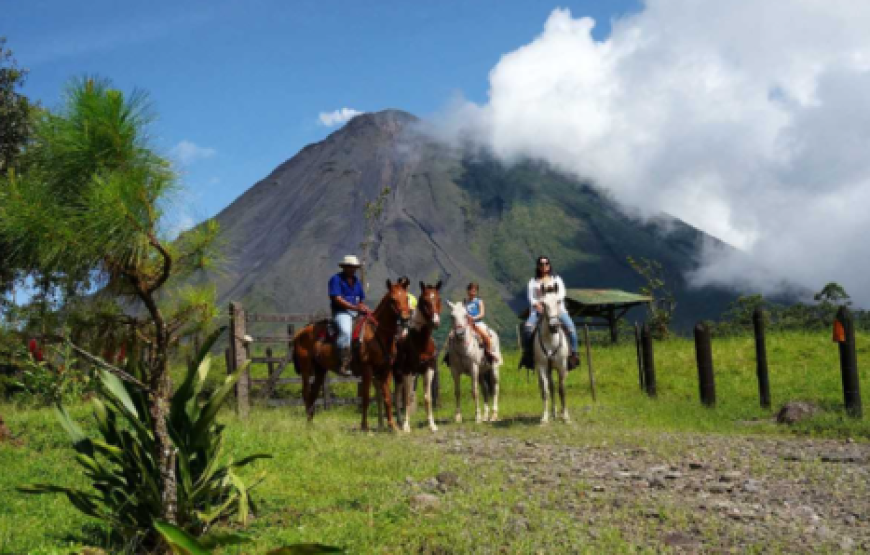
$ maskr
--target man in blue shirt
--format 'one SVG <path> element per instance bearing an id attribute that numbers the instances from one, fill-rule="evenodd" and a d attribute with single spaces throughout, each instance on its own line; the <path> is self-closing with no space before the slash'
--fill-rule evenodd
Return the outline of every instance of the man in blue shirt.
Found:
<path id="1" fill-rule="evenodd" d="M 348 255 L 338 265 L 343 269 L 329 280 L 328 292 L 330 299 L 333 318 L 340 332 L 337 341 L 341 362 L 339 373 L 344 376 L 352 375 L 350 368 L 352 353 L 351 345 L 353 320 L 360 312 L 365 313 L 370 311 L 364 303 L 365 295 L 362 284 L 355 274 L 361 264 L 356 256 Z"/>

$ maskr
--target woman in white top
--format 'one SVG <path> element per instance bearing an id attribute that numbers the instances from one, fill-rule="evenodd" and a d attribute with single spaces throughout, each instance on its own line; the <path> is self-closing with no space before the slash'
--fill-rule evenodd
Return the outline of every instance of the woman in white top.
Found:
<path id="1" fill-rule="evenodd" d="M 579 360 L 577 355 L 578 349 L 578 339 L 575 324 L 566 309 L 564 299 L 566 290 L 562 279 L 553 272 L 549 257 L 541 256 L 537 260 L 535 277 L 530 280 L 528 286 L 528 298 L 530 306 L 530 313 L 524 328 L 524 340 L 525 349 L 523 366 L 532 367 L 531 354 L 531 336 L 537 324 L 542 308 L 539 300 L 543 297 L 542 290 L 543 286 L 551 287 L 556 284 L 559 303 L 559 319 L 567 330 L 571 344 L 571 356 L 568 364 L 572 368 L 578 366 Z"/>

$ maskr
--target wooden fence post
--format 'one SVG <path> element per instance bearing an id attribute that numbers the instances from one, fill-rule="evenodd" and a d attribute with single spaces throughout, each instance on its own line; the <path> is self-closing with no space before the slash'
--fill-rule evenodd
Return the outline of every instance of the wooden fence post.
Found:
<path id="1" fill-rule="evenodd" d="M 245 366 L 247 361 L 247 346 L 244 340 L 246 333 L 246 328 L 245 313 L 240 303 L 231 301 L 230 306 L 231 328 L 232 332 L 231 339 L 233 366 L 234 371 Z M 249 372 L 245 371 L 240 377 L 236 385 L 237 407 L 238 414 L 242 418 L 247 418 L 250 407 L 249 391 L 250 387 Z"/>
<path id="2" fill-rule="evenodd" d="M 756 357 L 757 374 L 761 407 L 767 409 L 771 408 L 771 402 L 766 347 L 766 343 L 764 325 L 764 313 L 762 307 L 756 307 L 753 313 L 753 323 L 755 339 Z"/>
<path id="3" fill-rule="evenodd" d="M 853 318 L 850 312 L 845 306 L 841 306 L 836 315 L 836 319 L 843 329 L 843 341 L 839 342 L 840 363 L 845 405 L 847 413 L 851 416 L 857 418 L 862 418 L 862 406 L 859 383 Z"/>
<path id="4" fill-rule="evenodd" d="M 584 340 L 585 346 L 591 393 L 593 402 L 597 402 L 596 390 L 593 370 L 590 346 L 589 341 L 589 332 L 588 325 L 584 324 L 583 328 Z"/>
<path id="5" fill-rule="evenodd" d="M 644 372 L 642 360 L 642 354 L 640 332 L 640 326 L 636 321 L 634 326 L 635 334 L 636 354 L 639 377 L 639 383 L 641 391 L 645 390 L 644 376 Z"/>
<path id="6" fill-rule="evenodd" d="M 699 381 L 700 397 L 703 404 L 709 407 L 715 406 L 716 400 L 714 374 L 710 333 L 709 329 L 703 322 L 699 322 L 694 329 L 694 334 Z"/>
<path id="7" fill-rule="evenodd" d="M 644 384 L 648 397 L 657 397 L 654 355 L 652 337 L 648 323 L 644 323 L 641 332 L 641 342 L 643 359 L 644 379 Z"/>
<path id="8" fill-rule="evenodd" d="M 267 347 L 265 351 L 266 357 L 268 359 L 267 364 L 268 371 L 267 375 L 269 380 L 271 381 L 275 370 L 273 360 L 272 362 L 273 355 L 273 351 L 271 347 Z"/>

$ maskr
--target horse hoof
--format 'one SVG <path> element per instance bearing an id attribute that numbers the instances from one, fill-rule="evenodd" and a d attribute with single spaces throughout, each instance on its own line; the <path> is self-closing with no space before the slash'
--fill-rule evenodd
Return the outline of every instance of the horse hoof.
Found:
<path id="1" fill-rule="evenodd" d="M 456 415 L 455 418 L 455 422 L 458 423 L 462 423 L 462 419 L 461 415 Z"/>
<path id="2" fill-rule="evenodd" d="M 500 421 L 499 420 L 498 416 L 496 414 L 492 414 L 494 415 L 490 418 L 490 422 L 492 423 Z"/>
<path id="3" fill-rule="evenodd" d="M 433 431 L 433 433 L 438 431 L 438 427 L 434 425 L 433 425 L 429 427 L 432 433 Z"/>
<path id="4" fill-rule="evenodd" d="M 549 419 L 542 419 L 540 424 L 542 425 L 540 426 L 545 426 L 549 425 L 550 422 Z"/>

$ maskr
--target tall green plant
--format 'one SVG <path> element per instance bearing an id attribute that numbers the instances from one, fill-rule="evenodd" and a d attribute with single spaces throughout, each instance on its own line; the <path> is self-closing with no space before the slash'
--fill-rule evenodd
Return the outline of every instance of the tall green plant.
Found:
<path id="1" fill-rule="evenodd" d="M 89 438 L 72 419 L 62 405 L 57 405 L 57 416 L 70 437 L 77 454 L 76 459 L 93 486 L 88 490 L 43 484 L 24 487 L 22 491 L 39 494 L 63 492 L 80 511 L 105 521 L 131 551 L 153 548 L 159 537 L 155 528 L 163 513 L 160 462 L 154 451 L 156 442 L 148 406 L 148 395 L 143 389 L 105 370 L 99 369 L 99 397 L 92 401 L 100 439 Z M 224 452 L 223 425 L 216 421 L 217 414 L 244 369 L 238 370 L 205 400 L 199 398 L 210 369 L 211 357 L 207 354 L 223 328 L 210 336 L 189 366 L 183 382 L 171 399 L 168 421 L 175 469 L 179 478 L 177 493 L 177 523 L 179 528 L 194 536 L 206 534 L 214 523 L 234 516 L 243 526 L 255 506 L 249 490 L 263 478 L 259 476 L 250 487 L 235 472 L 240 468 L 271 455 L 257 454 L 235 460 Z"/>

